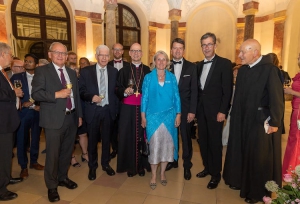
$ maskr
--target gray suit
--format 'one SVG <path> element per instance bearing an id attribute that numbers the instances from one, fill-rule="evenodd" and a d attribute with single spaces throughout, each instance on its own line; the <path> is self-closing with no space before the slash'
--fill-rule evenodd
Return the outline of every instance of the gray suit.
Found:
<path id="1" fill-rule="evenodd" d="M 35 100 L 40 102 L 40 126 L 45 128 L 47 155 L 45 169 L 45 181 L 48 189 L 52 189 L 57 187 L 59 181 L 66 179 L 76 135 L 78 123 L 78 118 L 82 117 L 82 113 L 78 85 L 78 81 L 75 72 L 66 66 L 66 70 L 71 81 L 75 107 L 71 108 L 76 110 L 67 116 L 66 113 L 66 98 L 55 99 L 55 92 L 59 91 L 63 88 L 62 84 L 53 64 L 51 62 L 50 64 L 37 68 L 32 82 L 32 98 Z"/>

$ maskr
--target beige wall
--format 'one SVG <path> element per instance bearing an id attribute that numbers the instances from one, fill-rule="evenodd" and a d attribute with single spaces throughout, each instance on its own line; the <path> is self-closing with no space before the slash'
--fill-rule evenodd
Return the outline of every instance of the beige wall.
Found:
<path id="1" fill-rule="evenodd" d="M 270 21 L 267 21 L 259 23 L 255 23 L 254 28 L 254 39 L 258 40 L 261 44 L 261 52 L 264 56 L 264 54 L 272 53 L 273 52 L 273 48 L 274 30 L 274 21 L 272 20 L 268 20 Z"/>
<path id="2" fill-rule="evenodd" d="M 156 51 L 161 50 L 165 51 L 169 56 L 170 50 L 170 29 L 157 29 L 156 34 Z M 171 58 L 173 57 L 168 56 Z"/>

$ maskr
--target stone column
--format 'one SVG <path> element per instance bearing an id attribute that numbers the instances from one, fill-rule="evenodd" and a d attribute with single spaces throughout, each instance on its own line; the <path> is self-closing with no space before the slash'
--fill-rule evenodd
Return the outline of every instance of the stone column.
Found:
<path id="1" fill-rule="evenodd" d="M 242 63 L 241 62 L 239 58 L 238 57 L 240 51 L 240 47 L 244 40 L 244 35 L 245 23 L 237 23 L 237 27 L 236 42 L 236 47 L 235 62 L 238 64 Z"/>
<path id="2" fill-rule="evenodd" d="M 118 5 L 117 4 L 117 0 L 104 0 L 104 6 L 106 14 L 105 23 L 106 24 L 105 39 L 106 44 L 110 49 L 116 42 L 116 25 L 115 12 Z M 112 56 L 112 52 L 110 52 L 111 58 Z"/>
<path id="3" fill-rule="evenodd" d="M 184 40 L 185 40 L 186 28 L 186 23 L 180 23 L 178 30 L 178 37 Z"/>
<path id="4" fill-rule="evenodd" d="M 155 55 L 156 51 L 156 33 L 157 27 L 151 26 L 149 26 L 148 30 L 149 28 L 149 59 L 148 57 L 149 61 L 147 62 L 151 63 L 153 60 L 153 56 Z"/>
<path id="5" fill-rule="evenodd" d="M 247 39 L 253 38 L 254 34 L 254 30 L 255 14 L 258 10 L 258 7 L 259 3 L 255 1 L 250 1 L 250 2 L 243 4 L 243 12 L 245 15 L 245 25 L 244 36 L 244 40 L 248 40 Z"/>
<path id="6" fill-rule="evenodd" d="M 0 33 L 0 41 L 3 42 L 8 43 L 7 32 L 6 24 L 6 20 L 5 15 L 6 5 L 4 5 L 3 1 L 0 1 L 0 22 L 1 26 Z"/>
<path id="7" fill-rule="evenodd" d="M 282 52 L 283 46 L 284 30 L 286 15 L 286 11 L 282 11 L 274 14 L 274 31 L 273 48 L 273 53 L 274 53 L 278 56 L 279 64 L 282 64 Z"/>
<path id="8" fill-rule="evenodd" d="M 93 13 L 91 19 L 92 23 L 93 37 L 93 51 L 95 54 L 95 51 L 98 45 L 104 44 L 103 40 L 102 31 L 102 24 L 103 20 L 101 18 L 101 14 L 97 15 Z"/>
<path id="9" fill-rule="evenodd" d="M 87 56 L 86 45 L 86 21 L 87 17 L 83 16 L 75 16 L 76 26 L 76 37 L 77 51 L 76 49 L 77 56 L 81 57 L 85 57 Z"/>
<path id="10" fill-rule="evenodd" d="M 169 18 L 171 21 L 171 31 L 170 42 L 173 42 L 171 41 L 178 37 L 179 19 L 180 21 L 181 15 L 181 10 L 177 9 L 173 8 L 175 9 L 170 10 L 169 13 Z"/>

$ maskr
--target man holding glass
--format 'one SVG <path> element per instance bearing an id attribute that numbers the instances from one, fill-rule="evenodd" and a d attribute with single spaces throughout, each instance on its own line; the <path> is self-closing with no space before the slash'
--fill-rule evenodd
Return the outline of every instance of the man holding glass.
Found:
<path id="1" fill-rule="evenodd" d="M 40 165 L 37 161 L 39 153 L 39 145 L 41 129 L 39 125 L 39 104 L 32 99 L 31 94 L 32 88 L 31 84 L 34 74 L 35 69 L 38 63 L 38 58 L 33 54 L 25 54 L 25 66 L 26 72 L 15 74 L 10 79 L 12 83 L 16 86 L 18 81 L 20 87 L 23 91 L 24 95 L 21 99 L 22 108 L 18 111 L 21 121 L 21 123 L 17 131 L 17 150 L 18 162 L 21 167 L 20 177 L 25 179 L 29 176 L 28 171 L 27 142 L 29 137 L 29 132 L 31 137 L 30 144 L 30 168 L 34 168 L 36 170 L 44 170 L 44 166 Z"/>
<path id="2" fill-rule="evenodd" d="M 1 102 L 0 109 L 0 165 L 0 201 L 12 200 L 18 196 L 16 193 L 9 191 L 6 187 L 9 183 L 11 176 L 11 170 L 12 160 L 11 158 L 13 146 L 13 136 L 14 132 L 17 128 L 20 122 L 19 115 L 18 117 L 17 109 L 19 106 L 17 101 L 17 97 L 23 97 L 23 90 L 16 88 L 14 88 L 7 75 L 4 69 L 9 66 L 12 60 L 12 54 L 11 47 L 6 44 L 7 43 L 0 42 L 0 104 Z"/>
<path id="3" fill-rule="evenodd" d="M 57 191 L 57 186 L 64 186 L 69 189 L 73 189 L 77 188 L 77 184 L 68 178 L 68 170 L 73 149 L 78 126 L 81 126 L 82 122 L 82 113 L 78 86 L 76 72 L 69 68 L 64 66 L 67 59 L 67 50 L 66 46 L 58 42 L 54 42 L 50 46 L 48 53 L 48 57 L 52 60 L 52 63 L 42 66 L 35 70 L 35 74 L 32 83 L 32 93 L 31 93 L 33 100 L 40 102 L 40 126 L 45 129 L 47 155 L 46 160 L 44 178 L 45 176 L 45 182 L 48 189 L 48 198 L 50 202 L 60 201 L 59 195 Z"/>
<path id="4" fill-rule="evenodd" d="M 80 91 L 80 95 L 85 104 L 85 119 L 87 123 L 88 135 L 89 135 L 88 140 L 89 172 L 88 176 L 89 180 L 96 180 L 96 170 L 98 167 L 98 159 L 97 146 L 101 132 L 102 149 L 101 162 L 102 170 L 106 172 L 110 177 L 116 174 L 109 164 L 110 160 L 110 140 L 111 128 L 116 117 L 118 105 L 118 100 L 115 94 L 115 89 L 118 70 L 115 68 L 107 64 L 110 58 L 109 49 L 106 45 L 99 45 L 96 49 L 95 57 L 97 61 L 96 65 L 88 66 L 81 70 L 79 81 Z"/>
<path id="5" fill-rule="evenodd" d="M 141 107 L 142 86 L 145 75 L 150 72 L 150 68 L 141 62 L 142 54 L 142 48 L 140 44 L 134 43 L 130 48 L 129 54 L 131 58 L 131 62 L 129 66 L 123 67 L 119 72 L 117 90 L 117 94 L 120 100 L 122 100 L 120 111 L 119 128 L 119 142 L 117 164 L 117 173 L 127 172 L 128 177 L 132 177 L 138 173 L 140 177 L 145 175 L 145 172 L 144 168 L 147 161 L 148 162 L 147 158 L 141 155 L 140 150 L 141 143 L 144 142 L 145 135 L 145 131 L 141 124 L 141 118 L 140 105 Z"/>

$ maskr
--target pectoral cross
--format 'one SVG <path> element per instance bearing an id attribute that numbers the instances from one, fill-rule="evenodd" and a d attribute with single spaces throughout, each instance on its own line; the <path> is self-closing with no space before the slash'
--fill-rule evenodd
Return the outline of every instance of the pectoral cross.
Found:
<path id="1" fill-rule="evenodd" d="M 137 98 L 140 93 L 139 94 L 138 90 L 134 93 L 136 96 Z"/>

